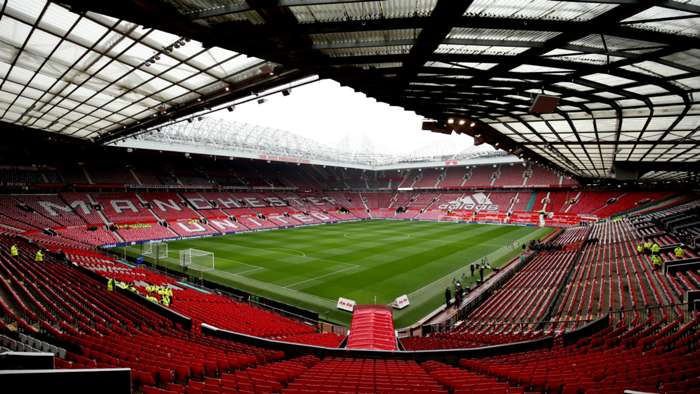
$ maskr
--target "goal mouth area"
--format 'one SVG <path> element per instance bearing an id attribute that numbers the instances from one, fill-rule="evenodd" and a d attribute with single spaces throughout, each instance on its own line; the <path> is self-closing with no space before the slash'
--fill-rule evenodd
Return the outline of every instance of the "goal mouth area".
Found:
<path id="1" fill-rule="evenodd" d="M 215 271 L 215 253 L 197 249 L 190 248 L 188 249 L 180 250 L 179 259 L 179 264 L 183 269 L 204 272 Z"/>

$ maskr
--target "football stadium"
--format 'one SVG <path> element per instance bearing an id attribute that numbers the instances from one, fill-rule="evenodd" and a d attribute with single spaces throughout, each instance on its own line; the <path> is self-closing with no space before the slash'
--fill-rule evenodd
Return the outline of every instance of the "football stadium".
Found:
<path id="1" fill-rule="evenodd" d="M 368 393 L 700 393 L 700 1 L 690 0 L 149 0 L 96 1 L 0 0 L 0 365 L 0 393 L 130 393 L 159 394 L 276 393 L 293 394 Z"/>

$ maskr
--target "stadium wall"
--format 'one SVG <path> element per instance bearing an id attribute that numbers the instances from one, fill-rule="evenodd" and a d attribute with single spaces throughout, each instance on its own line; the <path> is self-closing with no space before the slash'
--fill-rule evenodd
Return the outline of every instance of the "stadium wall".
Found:
<path id="1" fill-rule="evenodd" d="M 218 328 L 207 324 L 202 324 L 201 329 L 203 334 L 260 347 L 283 351 L 291 357 L 307 355 L 315 355 L 319 357 L 347 357 L 377 359 L 413 360 L 419 362 L 434 360 L 455 364 L 462 358 L 475 358 L 490 357 L 547 348 L 551 348 L 554 343 L 554 337 L 547 336 L 532 340 L 506 344 L 464 349 L 450 349 L 410 351 L 390 351 L 332 348 L 278 341 L 252 336 Z"/>

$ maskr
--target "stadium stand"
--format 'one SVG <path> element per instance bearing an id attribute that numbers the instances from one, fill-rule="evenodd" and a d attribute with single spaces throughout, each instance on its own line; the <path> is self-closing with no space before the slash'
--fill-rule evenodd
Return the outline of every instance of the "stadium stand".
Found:
<path id="1" fill-rule="evenodd" d="M 443 170 L 432 168 L 424 169 L 419 173 L 419 177 L 417 181 L 411 186 L 414 188 L 426 188 L 430 189 L 435 188 L 442 178 Z"/>
<path id="2" fill-rule="evenodd" d="M 246 346 L 194 335 L 182 330 L 163 317 L 116 291 L 108 292 L 104 283 L 49 257 L 41 264 L 34 263 L 30 257 L 36 249 L 27 243 L 20 243 L 22 252 L 19 257 L 9 259 L 3 252 L 0 264 L 4 297 L 0 301 L 3 311 L 2 328 L 17 329 L 35 335 L 44 332 L 63 343 L 73 345 L 65 360 L 58 359 L 59 367 L 82 368 L 128 366 L 134 371 L 132 377 L 136 385 L 163 384 L 193 376 L 211 375 L 226 370 L 256 363 L 262 360 L 280 358 L 281 355 Z M 15 241 L 3 236 L 0 241 L 4 250 Z"/>
<path id="3" fill-rule="evenodd" d="M 461 167 L 448 167 L 445 171 L 442 179 L 438 185 L 438 187 L 446 189 L 461 187 L 464 183 L 467 174 L 465 169 Z"/>
<path id="4" fill-rule="evenodd" d="M 135 241 L 156 240 L 174 238 L 179 235 L 168 228 L 156 223 L 146 223 L 148 224 L 127 225 L 117 225 L 117 232 L 125 242 Z"/>
<path id="5" fill-rule="evenodd" d="M 134 282 L 136 291 L 144 296 L 148 294 L 146 287 L 150 285 L 173 288 L 173 302 L 171 308 L 193 319 L 195 328 L 201 323 L 208 323 L 221 328 L 251 335 L 273 338 L 284 341 L 321 345 L 338 346 L 344 337 L 330 333 L 316 333 L 316 328 L 265 310 L 248 305 L 218 294 L 210 294 L 177 284 L 175 279 L 141 268 L 132 268 L 102 254 L 75 250 L 69 255 L 72 261 L 104 277 L 126 282 Z"/>
<path id="6" fill-rule="evenodd" d="M 524 172 L 525 170 L 523 166 L 513 165 L 506 166 L 499 166 L 498 171 L 498 176 L 492 186 L 511 187 L 522 187 L 525 181 Z"/>
<path id="7" fill-rule="evenodd" d="M 199 219 L 201 217 L 196 211 L 186 204 L 185 200 L 175 193 L 138 193 L 137 195 L 142 202 L 146 202 L 150 208 L 150 209 L 158 218 L 170 221 Z"/>
<path id="8" fill-rule="evenodd" d="M 493 182 L 496 168 L 492 166 L 478 166 L 470 168 L 470 176 L 463 185 L 467 186 L 480 188 L 481 187 L 490 187 Z"/>
<path id="9" fill-rule="evenodd" d="M 72 193 L 62 193 L 58 195 L 66 205 L 71 207 L 74 213 L 84 219 L 87 224 L 107 224 L 107 219 L 102 214 L 95 209 L 97 202 L 89 194 L 81 193 Z"/>
<path id="10" fill-rule="evenodd" d="M 606 217 L 617 213 L 617 209 L 628 211 L 671 198 L 674 192 L 627 192 L 618 202 L 616 193 L 578 192 L 576 202 L 570 205 L 572 192 L 513 192 L 492 191 L 487 193 L 466 193 L 338 192 L 322 193 L 208 192 L 166 193 L 72 193 L 32 195 L 20 194 L 3 197 L 0 213 L 2 227 L 13 233 L 30 232 L 37 235 L 37 230 L 52 229 L 57 233 L 51 236 L 54 242 L 71 242 L 78 240 L 97 246 L 122 242 L 204 235 L 320 223 L 359 218 L 381 218 L 435 220 L 460 220 L 506 223 L 540 224 L 539 211 L 555 212 L 544 219 L 547 224 L 561 226 L 574 225 L 597 216 Z M 338 214 L 338 208 L 350 209 L 350 214 Z M 117 226 L 111 231 L 104 226 L 114 222 Z M 51 238 L 41 235 L 36 237 L 46 241 Z M 590 201 L 583 205 L 577 202 L 583 199 Z"/>
<path id="11" fill-rule="evenodd" d="M 131 366 L 134 387 L 143 393 L 260 391 L 309 392 L 331 387 L 418 392 L 472 392 L 484 388 L 506 392 L 586 390 L 611 382 L 619 387 L 647 389 L 665 387 L 681 391 L 693 384 L 684 360 L 695 354 L 697 319 L 683 308 L 685 292 L 700 288 L 700 273 L 694 270 L 669 274 L 653 270 L 648 258 L 634 249 L 641 238 L 648 238 L 667 248 L 679 244 L 679 236 L 696 236 L 695 199 L 656 211 L 644 207 L 673 198 L 673 192 L 514 191 L 488 190 L 484 193 L 466 191 L 396 192 L 340 192 L 256 191 L 214 192 L 205 190 L 193 192 L 101 192 L 6 196 L 0 222 L 9 233 L 20 234 L 52 250 L 63 250 L 71 262 L 103 277 L 134 284 L 136 293 L 146 296 L 148 285 L 168 286 L 174 293 L 170 309 L 192 319 L 193 330 L 185 330 L 120 294 L 107 292 L 105 284 L 49 256 L 43 266 L 30 263 L 35 246 L 21 242 L 23 264 L 19 266 L 2 251 L 2 276 L 8 280 L 0 293 L 3 312 L 0 329 L 42 337 L 68 350 L 65 358 L 56 359 L 61 368 Z M 464 359 L 457 365 L 436 361 L 421 362 L 315 356 L 287 357 L 281 352 L 205 335 L 198 328 L 202 322 L 230 331 L 284 342 L 333 348 L 344 344 L 345 335 L 319 331 L 319 327 L 220 294 L 195 290 L 149 268 L 133 268 L 92 249 L 99 245 L 325 222 L 363 217 L 368 208 L 373 216 L 443 221 L 452 212 L 475 212 L 490 205 L 494 212 L 478 211 L 475 220 L 507 220 L 506 212 L 512 211 L 511 220 L 538 221 L 538 210 L 606 217 L 630 210 L 630 217 L 583 226 L 566 227 L 552 244 L 555 250 L 542 250 L 508 281 L 452 328 L 424 336 L 401 338 L 401 346 L 408 351 L 502 346 L 544 338 L 574 330 L 598 318 L 610 316 L 616 325 L 573 346 L 556 340 L 553 348 L 479 359 Z M 637 382 L 630 373 L 605 372 L 586 379 L 551 368 L 579 354 L 591 354 L 580 359 L 583 366 L 604 363 L 616 353 L 660 348 L 656 353 L 683 372 L 672 378 L 666 371 Z M 367 308 L 373 318 L 354 318 L 345 348 L 398 350 L 390 311 Z M 539 369 L 500 368 L 517 360 L 539 360 Z M 54 299 L 56 292 L 47 283 L 63 283 L 67 296 Z M 152 355 L 179 349 L 178 355 L 166 359 Z M 510 173 L 502 168 L 496 180 L 506 181 Z M 408 371 L 415 376 L 410 382 L 397 379 Z M 156 200 L 173 213 L 158 213 Z M 668 249 L 663 254 L 665 261 L 676 260 Z M 339 207 L 350 209 L 350 217 L 336 212 Z M 5 236 L 0 247 L 6 251 L 11 240 Z M 371 367 L 372 380 L 359 379 Z M 339 370 L 348 371 L 342 380 L 335 381 Z M 686 248 L 689 259 L 698 255 L 692 248 Z M 131 360 L 134 354 L 144 361 L 137 364 Z M 106 228 L 108 222 L 117 223 L 113 230 Z M 364 307 L 355 312 L 362 317 Z"/>
<path id="12" fill-rule="evenodd" d="M 344 392 L 369 392 L 386 393 L 391 392 L 434 393 L 446 393 L 447 391 L 418 364 L 414 361 L 346 358 L 326 358 L 304 372 L 295 380 L 290 383 L 283 393 L 288 394 L 298 394 L 310 391 L 317 392 L 339 391 Z"/>
<path id="13" fill-rule="evenodd" d="M 554 251 L 541 253 L 493 296 L 477 310 L 468 316 L 467 320 L 463 326 L 474 332 L 492 332 L 498 330 L 507 332 L 516 331 L 523 331 L 527 332 L 536 330 L 538 322 L 542 321 L 547 312 L 547 308 L 556 295 L 556 291 L 565 278 L 568 271 L 574 263 L 576 256 L 575 252 Z M 502 322 L 512 322 L 510 327 Z"/>
<path id="14" fill-rule="evenodd" d="M 372 393 L 653 393 L 700 393 L 700 141 L 700 57 L 697 1 L 574 0 L 570 1 L 339 0 L 247 1 L 123 0 L 119 2 L 5 0 L 0 11 L 0 130 L 0 370 L 0 392 L 84 392 L 82 385 L 37 390 L 31 385 L 54 373 L 63 376 L 128 369 L 134 394 L 287 393 L 291 394 Z M 374 107 L 396 112 L 397 118 L 357 114 L 351 103 L 332 103 L 333 93 L 309 95 L 345 112 L 338 117 L 278 113 L 265 101 L 292 100 L 329 81 Z M 369 124 L 330 144 L 286 130 L 236 121 L 247 106 L 285 127 L 303 120 L 311 131 L 334 132 L 365 117 Z M 52 352 L 53 371 L 17 370 L 13 357 L 38 358 Z M 206 246 L 206 264 L 187 260 L 187 251 Z M 372 134 L 401 131 L 379 145 Z M 3 379 L 26 374 L 22 385 L 10 386 Z M 372 295 L 387 305 L 362 305 Z M 100 392 L 112 392 L 110 383 L 99 379 Z M 429 138 L 412 138 L 421 125 Z M 412 129 L 397 116 L 411 116 Z M 371 285 L 387 291 L 378 298 Z"/>
<path id="15" fill-rule="evenodd" d="M 90 195 L 101 208 L 103 213 L 110 222 L 117 223 L 151 223 L 157 220 L 155 216 L 148 210 L 134 193 L 96 193 Z"/>
<path id="16" fill-rule="evenodd" d="M 524 185 L 532 187 L 535 186 L 557 186 L 562 184 L 561 180 L 562 176 L 544 168 L 539 165 L 535 164 L 527 167 L 524 174 L 526 180 Z M 569 185 L 575 184 L 575 182 L 568 178 Z"/>
<path id="17" fill-rule="evenodd" d="M 482 360 L 464 359 L 459 362 L 461 367 L 472 372 L 503 381 L 514 386 L 528 387 L 538 391 L 584 392 L 621 392 L 627 390 L 634 390 L 646 392 L 697 392 L 698 386 L 697 366 L 693 361 L 699 351 L 695 345 L 699 336 L 698 325 L 700 321 L 696 318 L 685 323 L 677 321 L 639 321 L 628 327 L 622 324 L 610 327 L 572 344 L 566 345 L 559 341 L 550 349 L 528 352 L 512 355 L 490 357 Z M 565 364 L 574 368 L 562 368 Z"/>

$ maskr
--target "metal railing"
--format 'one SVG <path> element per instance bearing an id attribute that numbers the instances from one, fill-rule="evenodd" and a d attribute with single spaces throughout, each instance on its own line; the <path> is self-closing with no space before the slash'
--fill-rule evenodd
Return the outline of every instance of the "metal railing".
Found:
<path id="1" fill-rule="evenodd" d="M 537 331 L 549 332 L 562 330 L 572 330 L 608 315 L 613 323 L 618 323 L 622 321 L 625 325 L 630 326 L 639 322 L 645 321 L 651 318 L 655 321 L 666 319 L 670 321 L 679 320 L 686 322 L 692 319 L 692 314 L 688 312 L 688 303 L 671 304 L 650 306 L 641 308 L 631 308 L 605 312 L 583 319 L 563 319 L 534 321 L 525 319 L 519 320 L 481 319 L 465 319 L 454 322 L 450 321 L 424 326 L 423 334 L 441 333 L 454 331 L 466 326 L 477 326 L 479 331 L 500 331 L 501 328 L 506 329 L 510 332 Z"/>
<path id="2" fill-rule="evenodd" d="M 692 318 L 692 314 L 688 312 L 688 303 L 674 303 L 676 304 L 657 305 L 640 308 L 631 308 L 608 312 L 612 322 L 624 322 L 627 326 L 631 325 L 635 322 L 644 321 L 651 318 L 655 321 L 659 321 L 666 318 L 672 321 L 677 320 L 688 321 Z"/>
<path id="3" fill-rule="evenodd" d="M 508 332 L 532 332 L 536 331 L 551 332 L 555 327 L 566 326 L 570 329 L 576 328 L 591 322 L 601 317 L 597 316 L 586 319 L 573 319 L 552 321 L 534 320 L 526 320 L 528 319 L 516 320 L 482 319 L 469 319 L 461 320 L 458 325 L 441 323 L 424 327 L 424 334 L 430 334 L 457 331 L 462 327 L 476 325 L 480 332 L 487 331 L 502 331 L 507 329 Z"/>

